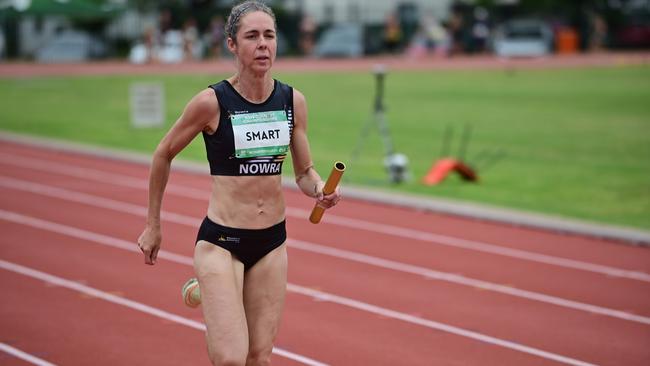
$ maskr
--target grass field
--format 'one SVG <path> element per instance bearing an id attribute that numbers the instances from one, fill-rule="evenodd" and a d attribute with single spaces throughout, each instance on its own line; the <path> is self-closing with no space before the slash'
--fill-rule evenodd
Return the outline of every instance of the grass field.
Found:
<path id="1" fill-rule="evenodd" d="M 650 67 L 646 66 L 612 68 L 556 70 L 392 72 L 387 75 L 386 114 L 396 150 L 409 156 L 412 181 L 399 185 L 391 185 L 383 168 L 383 145 L 376 129 L 371 132 L 357 161 L 350 161 L 352 150 L 359 140 L 361 129 L 371 116 L 375 81 L 370 73 L 282 73 L 274 76 L 302 90 L 309 100 L 309 133 L 316 166 L 325 176 L 334 160 L 348 161 L 347 183 L 395 191 L 403 191 L 431 197 L 445 197 L 602 222 L 650 229 Z M 130 82 L 160 80 L 165 88 L 168 126 L 173 122 L 191 96 L 210 83 L 222 79 L 227 75 L 185 76 L 49 77 L 0 80 L 0 129 L 148 153 L 152 151 L 167 128 L 139 130 L 130 127 L 128 91 Z M 420 181 L 440 153 L 441 143 L 446 126 L 454 126 L 456 148 L 465 124 L 473 126 L 472 138 L 466 159 L 470 165 L 478 161 L 479 184 L 467 183 L 454 176 L 435 187 L 423 186 Z M 204 161 L 202 141 L 198 137 L 180 157 Z M 479 156 L 502 150 L 505 156 L 494 165 L 483 168 Z M 285 165 L 285 174 L 291 174 L 290 165 Z"/>

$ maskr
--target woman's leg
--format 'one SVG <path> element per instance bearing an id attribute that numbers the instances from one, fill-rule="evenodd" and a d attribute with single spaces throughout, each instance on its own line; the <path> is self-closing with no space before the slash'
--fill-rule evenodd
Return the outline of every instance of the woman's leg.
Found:
<path id="1" fill-rule="evenodd" d="M 274 341 L 278 332 L 284 303 L 287 279 L 287 260 L 286 245 L 283 244 L 265 256 L 245 273 L 244 290 L 244 304 L 248 326 L 249 340 L 248 358 L 246 362 L 246 366 L 262 366 L 269 365 Z"/>
<path id="2" fill-rule="evenodd" d="M 199 241 L 195 247 L 194 258 L 194 268 L 200 285 L 202 308 L 207 330 L 206 338 L 210 360 L 214 366 L 237 365 L 244 366 L 249 349 L 248 332 L 243 303 L 243 278 L 244 266 L 240 261 L 233 258 L 229 251 L 205 241 Z"/>

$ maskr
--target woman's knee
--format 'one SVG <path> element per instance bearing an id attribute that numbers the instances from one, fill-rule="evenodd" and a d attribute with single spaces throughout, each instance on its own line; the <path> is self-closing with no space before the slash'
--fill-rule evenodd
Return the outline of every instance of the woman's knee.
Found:
<path id="1" fill-rule="evenodd" d="M 240 352 L 238 353 L 231 350 L 215 350 L 209 348 L 208 352 L 210 360 L 213 366 L 246 366 L 247 362 L 246 352 Z"/>
<path id="2" fill-rule="evenodd" d="M 271 364 L 271 357 L 273 346 L 260 348 L 258 347 L 250 349 L 247 358 L 246 362 L 246 366 L 267 366 Z"/>
<path id="3" fill-rule="evenodd" d="M 240 342 L 222 342 L 211 340 L 206 332 L 206 339 L 208 354 L 210 361 L 213 366 L 245 366 L 248 352 L 248 343 L 245 337 Z"/>

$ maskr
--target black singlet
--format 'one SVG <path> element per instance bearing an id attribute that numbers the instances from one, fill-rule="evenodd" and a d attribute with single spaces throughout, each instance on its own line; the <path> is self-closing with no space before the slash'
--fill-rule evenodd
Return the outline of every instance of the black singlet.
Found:
<path id="1" fill-rule="evenodd" d="M 243 176 L 260 175 L 279 175 L 290 144 L 293 127 L 293 88 L 274 79 L 274 88 L 267 100 L 259 104 L 250 102 L 240 95 L 227 80 L 209 86 L 214 90 L 220 109 L 220 115 L 218 128 L 213 134 L 203 133 L 211 175 Z"/>

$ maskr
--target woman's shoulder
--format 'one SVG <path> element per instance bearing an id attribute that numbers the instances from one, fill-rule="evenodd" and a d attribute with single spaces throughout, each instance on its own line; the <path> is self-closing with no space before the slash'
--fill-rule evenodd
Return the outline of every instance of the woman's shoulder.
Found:
<path id="1" fill-rule="evenodd" d="M 229 84 L 228 80 L 225 79 L 210 85 L 208 89 L 213 89 L 211 90 L 217 91 L 222 89 L 228 85 L 226 84 Z"/>
<path id="2" fill-rule="evenodd" d="M 204 114 L 214 114 L 219 112 L 219 105 L 215 96 L 215 92 L 211 88 L 207 88 L 197 93 L 189 102 L 187 108 L 193 110 L 197 113 Z"/>
<path id="3" fill-rule="evenodd" d="M 294 105 L 297 104 L 306 104 L 306 99 L 303 93 L 297 89 L 295 88 L 293 88 L 293 97 Z"/>

